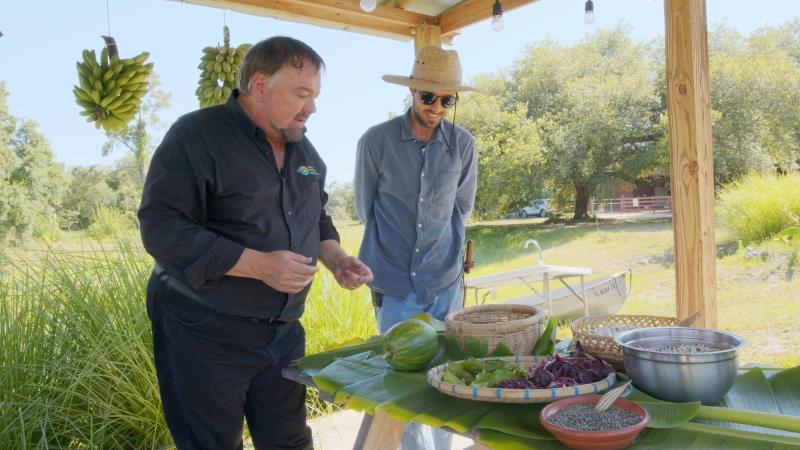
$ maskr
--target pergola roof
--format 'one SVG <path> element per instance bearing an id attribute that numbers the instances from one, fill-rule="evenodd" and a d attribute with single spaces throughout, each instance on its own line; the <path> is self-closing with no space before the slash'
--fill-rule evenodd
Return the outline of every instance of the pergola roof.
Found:
<path id="1" fill-rule="evenodd" d="M 494 0 L 380 0 L 375 10 L 368 13 L 362 10 L 358 0 L 173 0 L 192 4 L 225 9 L 247 14 L 260 16 L 392 39 L 409 42 L 421 24 L 434 25 L 441 29 L 441 42 L 450 45 L 454 36 L 460 33 L 461 29 L 481 21 L 491 18 Z M 502 0 L 503 10 L 507 12 L 540 0 Z"/>

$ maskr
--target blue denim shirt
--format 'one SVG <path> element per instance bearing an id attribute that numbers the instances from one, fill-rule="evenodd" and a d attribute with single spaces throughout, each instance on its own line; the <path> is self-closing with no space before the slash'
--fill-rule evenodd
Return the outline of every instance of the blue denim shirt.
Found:
<path id="1" fill-rule="evenodd" d="M 465 236 L 465 226 L 473 210 L 477 181 L 477 152 L 475 140 L 469 132 L 457 126 L 451 134 L 453 123 L 445 120 L 426 145 L 412 134 L 407 113 L 370 128 L 358 142 L 354 187 L 356 212 L 366 228 L 358 257 L 371 268 L 374 278 L 371 288 L 384 294 L 403 299 L 413 290 L 416 294 L 418 303 L 425 305 L 459 281 L 463 263 L 461 255 Z"/>

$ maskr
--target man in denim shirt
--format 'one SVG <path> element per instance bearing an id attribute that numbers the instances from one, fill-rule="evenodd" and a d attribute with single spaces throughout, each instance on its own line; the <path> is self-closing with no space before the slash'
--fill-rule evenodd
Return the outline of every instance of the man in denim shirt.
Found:
<path id="1" fill-rule="evenodd" d="M 475 140 L 469 132 L 444 119 L 449 109 L 456 105 L 459 91 L 478 91 L 461 84 L 461 68 L 457 53 L 434 47 L 422 47 L 416 55 L 411 76 L 384 75 L 384 81 L 409 87 L 413 104 L 405 114 L 370 128 L 359 140 L 354 184 L 356 212 L 366 227 L 358 258 L 373 270 L 374 281 L 368 284 L 372 291 L 379 331 L 383 333 L 396 323 L 427 311 L 441 321 L 447 313 L 462 308 L 462 248 L 465 238 L 465 226 L 473 209 L 477 178 L 477 153 Z M 402 436 L 401 450 L 450 448 L 452 435 L 412 422 Z"/>

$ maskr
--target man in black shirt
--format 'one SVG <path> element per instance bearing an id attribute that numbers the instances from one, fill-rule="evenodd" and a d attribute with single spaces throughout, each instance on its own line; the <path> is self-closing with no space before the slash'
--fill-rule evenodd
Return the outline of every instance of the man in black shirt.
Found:
<path id="1" fill-rule="evenodd" d="M 166 421 L 178 449 L 241 449 L 244 416 L 256 448 L 313 449 L 311 433 L 305 422 L 305 387 L 281 377 L 282 368 L 305 355 L 305 333 L 299 321 L 319 261 L 333 273 L 340 286 L 352 290 L 373 279 L 370 269 L 339 246 L 339 236 L 324 208 L 327 198 L 324 188 L 327 167 L 305 134 L 305 122 L 315 110 L 315 98 L 320 92 L 323 61 L 314 50 L 294 38 L 274 37 L 254 45 L 245 56 L 239 76 L 240 90 L 234 90 L 224 105 L 212 106 L 183 116 L 172 126 L 154 155 L 145 184 L 139 216 L 144 247 L 157 261 L 147 288 L 147 306 L 152 325 L 155 362 Z"/>

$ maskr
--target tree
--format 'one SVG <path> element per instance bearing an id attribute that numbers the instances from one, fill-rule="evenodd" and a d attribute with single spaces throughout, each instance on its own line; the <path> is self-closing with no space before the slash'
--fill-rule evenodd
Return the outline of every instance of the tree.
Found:
<path id="1" fill-rule="evenodd" d="M 115 194 L 107 182 L 109 175 L 109 169 L 99 165 L 86 167 L 78 166 L 70 170 L 70 182 L 59 212 L 63 227 L 70 229 L 84 229 L 90 225 L 97 205 L 111 202 Z"/>
<path id="2" fill-rule="evenodd" d="M 120 133 L 115 132 L 107 133 L 108 139 L 102 149 L 102 154 L 105 156 L 111 153 L 117 145 L 122 145 L 132 153 L 139 168 L 141 183 L 145 180 L 150 156 L 156 145 L 147 131 L 148 126 L 158 130 L 167 128 L 170 124 L 162 122 L 156 113 L 171 107 L 172 93 L 166 93 L 158 89 L 161 84 L 159 77 L 154 71 L 148 76 L 149 86 L 148 92 L 143 99 L 137 119 Z"/>
<path id="3" fill-rule="evenodd" d="M 57 223 L 56 211 L 59 205 L 66 183 L 63 166 L 53 161 L 53 153 L 45 136 L 38 131 L 36 122 L 28 119 L 19 119 L 10 114 L 7 103 L 8 92 L 4 82 L 0 82 L 0 240 L 11 237 L 19 244 L 35 236 L 38 224 L 41 230 Z"/>
<path id="4" fill-rule="evenodd" d="M 326 211 L 332 216 L 339 218 L 343 218 L 350 220 L 356 218 L 354 198 L 354 191 L 352 182 L 333 181 L 326 186 L 326 190 L 328 194 L 328 202 L 326 206 Z"/>
<path id="5" fill-rule="evenodd" d="M 725 182 L 752 172 L 785 172 L 797 169 L 800 156 L 800 46 L 796 40 L 800 35 L 800 20 L 796 20 L 778 29 L 762 28 L 745 37 L 735 30 L 723 25 L 715 26 L 709 35 L 710 75 L 715 174 L 719 181 Z"/>
<path id="6" fill-rule="evenodd" d="M 473 217 L 481 219 L 493 219 L 500 215 L 504 215 L 535 198 L 542 198 L 547 188 L 547 179 L 543 171 L 543 160 L 541 142 L 537 134 L 534 121 L 529 118 L 527 105 L 508 98 L 504 74 L 497 76 L 483 74 L 472 80 L 474 84 L 488 91 L 490 95 L 472 94 L 463 95 L 457 107 L 457 123 L 474 135 L 478 149 L 478 186 Z"/>
<path id="7" fill-rule="evenodd" d="M 526 46 L 526 55 L 516 62 L 511 75 L 511 84 L 516 91 L 516 99 L 527 104 L 529 118 L 535 121 L 538 135 L 542 142 L 545 174 L 549 177 L 556 195 L 561 198 L 575 196 L 575 219 L 586 216 L 589 198 L 611 192 L 611 180 L 634 181 L 644 172 L 656 169 L 661 161 L 658 142 L 663 137 L 665 128 L 660 119 L 662 104 L 655 88 L 655 76 L 648 63 L 648 45 L 631 40 L 631 27 L 622 24 L 611 30 L 597 30 L 572 47 L 564 47 L 551 40 Z"/>

